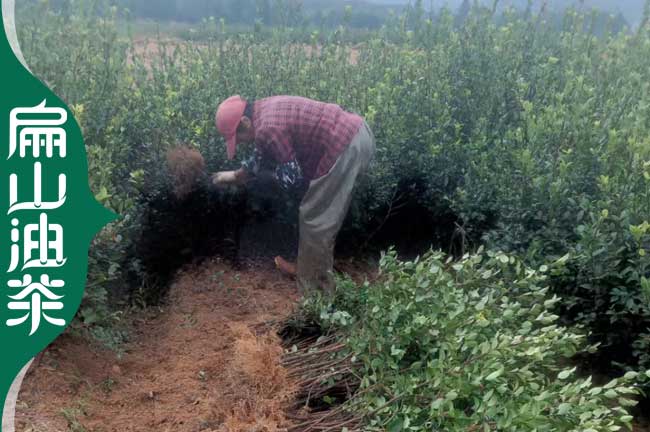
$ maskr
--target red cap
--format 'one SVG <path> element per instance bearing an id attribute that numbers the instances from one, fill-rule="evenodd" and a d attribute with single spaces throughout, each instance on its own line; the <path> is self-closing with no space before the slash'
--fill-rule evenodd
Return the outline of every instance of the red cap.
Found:
<path id="1" fill-rule="evenodd" d="M 247 101 L 238 95 L 230 97 L 222 102 L 219 106 L 216 113 L 215 118 L 216 127 L 223 136 L 226 141 L 227 153 L 228 159 L 233 159 L 236 148 L 236 132 L 241 119 L 244 113 Z"/>

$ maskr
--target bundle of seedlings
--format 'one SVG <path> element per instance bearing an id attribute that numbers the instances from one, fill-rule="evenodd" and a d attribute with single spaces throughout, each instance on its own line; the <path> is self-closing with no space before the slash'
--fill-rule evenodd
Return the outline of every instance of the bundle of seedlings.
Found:
<path id="1" fill-rule="evenodd" d="M 360 424 L 361 418 L 352 414 L 344 404 L 354 396 L 360 384 L 352 359 L 352 354 L 346 346 L 341 334 L 334 333 L 326 335 L 309 337 L 297 340 L 290 345 L 285 345 L 286 350 L 282 360 L 282 366 L 288 370 L 288 376 L 296 385 L 299 390 L 286 408 L 286 416 L 294 423 L 288 430 L 292 432 L 323 431 L 340 431 L 344 427 L 354 431 Z"/>
<path id="2" fill-rule="evenodd" d="M 350 281 L 340 281 L 333 303 L 308 300 L 283 330 L 291 336 L 283 361 L 299 388 L 294 405 L 288 407 L 294 432 L 355 430 L 372 431 L 554 431 L 616 431 L 632 425 L 629 407 L 635 406 L 640 384 L 650 379 L 650 371 L 630 372 L 603 385 L 596 385 L 569 364 L 576 353 L 596 348 L 585 344 L 585 334 L 557 324 L 558 316 L 552 313 L 560 298 L 548 294 L 547 275 L 562 270 L 566 257 L 537 269 L 528 268 L 518 259 L 499 252 L 480 252 L 455 261 L 441 252 L 432 252 L 416 260 L 400 261 L 392 250 L 381 257 L 379 279 L 372 283 L 356 284 Z M 302 324 L 311 329 L 317 324 L 322 330 L 322 337 L 310 333 L 301 341 L 298 330 Z M 311 403 L 315 398 L 330 405 Z"/>
<path id="3" fill-rule="evenodd" d="M 350 430 L 356 430 L 360 425 L 361 417 L 354 415 L 344 403 L 353 397 L 359 386 L 359 381 L 355 373 L 354 366 L 350 361 L 351 354 L 345 352 L 345 346 L 333 337 L 323 340 L 319 340 L 316 344 L 305 346 L 286 356 L 283 361 L 283 366 L 289 369 L 289 378 L 295 380 L 300 390 L 292 404 L 286 407 L 287 417 L 295 423 L 288 430 L 294 432 L 319 431 L 339 431 L 346 427 Z"/>
<path id="4" fill-rule="evenodd" d="M 355 396 L 359 394 L 361 366 L 347 342 L 347 335 L 345 329 L 352 317 L 348 312 L 341 309 L 356 310 L 364 304 L 366 295 L 348 287 L 354 284 L 349 278 L 339 278 L 336 295 L 333 300 L 326 300 L 318 293 L 311 293 L 282 324 L 279 333 L 284 342 L 285 351 L 282 361 L 283 366 L 288 370 L 288 376 L 296 385 L 297 391 L 294 397 L 286 407 L 287 417 L 294 423 L 289 428 L 289 432 L 325 431 L 358 430 L 362 424 L 362 417 L 352 409 Z"/>

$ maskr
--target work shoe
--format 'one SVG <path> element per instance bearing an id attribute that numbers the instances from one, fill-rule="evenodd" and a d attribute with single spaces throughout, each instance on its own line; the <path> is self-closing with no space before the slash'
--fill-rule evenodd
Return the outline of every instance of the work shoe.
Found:
<path id="1" fill-rule="evenodd" d="M 285 260 L 281 257 L 280 256 L 276 256 L 274 260 L 276 267 L 277 268 L 282 272 L 289 275 L 294 276 L 296 275 L 296 265 Z"/>

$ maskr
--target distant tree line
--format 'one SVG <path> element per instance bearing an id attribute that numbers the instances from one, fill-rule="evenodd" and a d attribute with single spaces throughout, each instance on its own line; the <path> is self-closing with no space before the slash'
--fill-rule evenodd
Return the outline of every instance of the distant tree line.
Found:
<path id="1" fill-rule="evenodd" d="M 400 14 L 404 19 L 403 24 L 406 29 L 416 30 L 426 16 L 434 20 L 437 13 L 425 7 L 423 0 L 414 0 L 403 6 L 391 6 L 367 2 L 362 0 L 154 0 L 94 0 L 93 4 L 99 15 L 107 5 L 116 6 L 132 18 L 141 18 L 159 21 L 170 21 L 195 23 L 210 17 L 222 19 L 231 24 L 253 25 L 260 24 L 269 27 L 311 27 L 325 29 L 335 28 L 341 25 L 362 29 L 378 29 L 393 17 Z M 594 10 L 590 21 L 584 23 L 586 29 L 599 36 L 609 32 L 615 34 L 630 27 L 622 12 L 613 15 Z M 530 1 L 528 6 L 517 10 L 517 14 L 528 16 L 542 12 L 559 30 L 563 27 L 564 11 L 558 10 L 532 10 Z M 456 26 L 461 26 L 470 12 L 475 0 L 464 0 L 453 12 Z M 51 6 L 64 12 L 76 6 L 72 0 L 50 0 Z M 495 20 L 500 21 L 505 19 L 502 9 L 495 13 Z M 22 5 L 33 3 L 39 0 L 25 0 Z"/>
<path id="2" fill-rule="evenodd" d="M 379 28 L 389 14 L 389 8 L 362 2 L 354 2 L 339 0 L 320 0 L 305 2 L 301 0 L 158 0 L 154 2 L 150 0 L 114 0 L 116 4 L 129 9 L 134 17 L 168 21 L 196 22 L 207 17 L 223 18 L 230 23 L 246 24 L 251 25 L 257 22 L 267 26 L 288 26 L 292 27 L 306 25 L 331 28 L 343 24 L 346 19 L 349 26 L 363 28 Z M 346 17 L 346 6 L 353 6 L 352 10 Z"/>

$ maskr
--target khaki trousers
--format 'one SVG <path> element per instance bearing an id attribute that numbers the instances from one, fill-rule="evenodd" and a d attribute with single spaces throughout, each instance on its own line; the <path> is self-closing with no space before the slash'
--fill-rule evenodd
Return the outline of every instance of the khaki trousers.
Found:
<path id="1" fill-rule="evenodd" d="M 329 295 L 334 294 L 335 284 L 333 273 L 333 256 L 335 240 L 350 206 L 353 189 L 359 175 L 366 171 L 375 151 L 375 139 L 365 120 L 360 129 L 347 148 L 340 156 L 327 174 L 310 182 L 309 187 L 301 203 L 299 211 L 299 247 L 297 263 L 297 280 L 299 289 L 303 295 L 310 291 L 318 289 Z"/>

